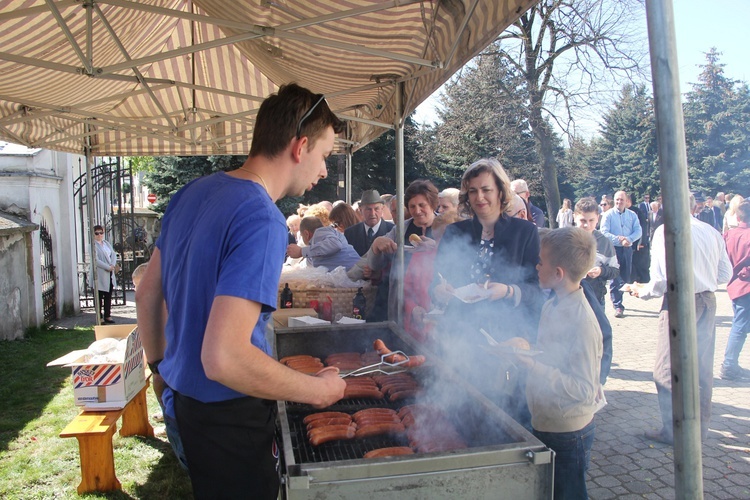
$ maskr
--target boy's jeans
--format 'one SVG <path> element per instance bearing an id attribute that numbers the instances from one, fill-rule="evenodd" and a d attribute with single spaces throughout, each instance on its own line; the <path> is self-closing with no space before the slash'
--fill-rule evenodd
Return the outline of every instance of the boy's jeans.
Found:
<path id="1" fill-rule="evenodd" d="M 553 433 L 534 430 L 534 435 L 555 452 L 554 475 L 554 500 L 574 500 L 587 499 L 586 474 L 590 459 L 590 455 L 594 440 L 596 426 L 593 420 L 582 429 L 575 432 Z"/>

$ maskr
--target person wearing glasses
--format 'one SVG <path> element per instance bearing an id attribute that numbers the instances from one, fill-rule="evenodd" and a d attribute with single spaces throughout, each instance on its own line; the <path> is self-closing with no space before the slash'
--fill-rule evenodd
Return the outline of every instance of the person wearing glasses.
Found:
<path id="1" fill-rule="evenodd" d="M 117 256 L 111 244 L 104 239 L 104 228 L 100 225 L 95 225 L 94 230 L 95 249 L 96 251 L 95 257 L 97 269 L 96 277 L 100 306 L 102 309 L 102 321 L 106 324 L 112 324 L 116 322 L 111 318 L 111 302 L 113 289 L 117 286 L 116 282 L 115 271 L 117 264 Z"/>
<path id="2" fill-rule="evenodd" d="M 278 446 L 275 440 L 276 400 L 293 401 L 324 409 L 343 397 L 346 384 L 331 366 L 312 376 L 293 370 L 274 359 L 264 331 L 277 303 L 277 296 L 287 239 L 285 218 L 274 203 L 285 196 L 301 196 L 327 176 L 326 161 L 333 151 L 335 135 L 342 132 L 345 124 L 332 112 L 324 98 L 294 83 L 281 86 L 277 93 L 266 98 L 257 112 L 249 156 L 240 168 L 230 172 L 219 172 L 190 182 L 173 196 L 163 217 L 162 230 L 144 276 L 136 292 L 138 326 L 151 372 L 165 382 L 164 394 L 171 392 L 177 424 L 184 449 L 195 498 L 242 498 L 277 499 L 279 488 Z"/>

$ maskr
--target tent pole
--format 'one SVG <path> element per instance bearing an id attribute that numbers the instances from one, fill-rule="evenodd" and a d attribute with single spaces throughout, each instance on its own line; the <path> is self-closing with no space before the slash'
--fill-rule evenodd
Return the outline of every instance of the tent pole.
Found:
<path id="1" fill-rule="evenodd" d="M 675 496 L 680 499 L 703 498 L 696 321 L 693 274 L 692 268 L 693 256 L 688 204 L 688 178 L 685 139 L 678 70 L 673 8 L 671 0 L 646 0 L 647 17 L 659 153 L 662 197 L 664 202 L 669 321 L 671 361 L 674 443 Z"/>
<path id="2" fill-rule="evenodd" d="M 396 294 L 396 318 L 390 318 L 403 328 L 404 294 L 404 276 L 406 271 L 404 263 L 404 151 L 403 114 L 404 82 L 399 82 L 396 87 L 395 98 L 395 112 L 394 116 L 395 136 L 396 176 L 397 216 L 397 225 L 396 238 L 397 248 L 396 261 L 397 265 L 390 271 L 399 273 L 397 283 Z"/>
<path id="3" fill-rule="evenodd" d="M 93 159 L 91 151 L 91 141 L 89 133 L 90 129 L 90 124 L 84 124 L 87 130 L 85 151 L 86 167 L 86 184 L 87 188 L 86 193 L 88 226 L 88 236 L 90 244 L 89 252 L 89 256 L 92 273 L 92 284 L 94 299 L 96 325 L 101 325 L 100 302 L 98 292 L 99 292 L 97 280 L 98 274 L 98 270 L 96 264 L 96 244 L 93 233 L 94 219 L 94 188 L 92 174 L 92 167 Z"/>
<path id="4" fill-rule="evenodd" d="M 351 146 L 348 146 L 346 151 L 346 173 L 345 184 L 346 188 L 345 195 L 345 200 L 347 204 L 351 206 L 352 202 L 352 155 Z"/>

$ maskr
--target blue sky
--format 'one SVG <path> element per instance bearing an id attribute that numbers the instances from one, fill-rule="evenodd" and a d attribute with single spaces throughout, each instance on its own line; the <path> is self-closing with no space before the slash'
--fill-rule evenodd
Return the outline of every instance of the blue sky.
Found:
<path id="1" fill-rule="evenodd" d="M 675 18 L 676 34 L 681 88 L 683 93 L 689 91 L 701 71 L 700 65 L 705 63 L 705 53 L 713 46 L 721 53 L 720 62 L 724 64 L 725 75 L 731 79 L 740 80 L 750 83 L 750 57 L 747 52 L 744 35 L 750 32 L 750 0 L 673 0 Z M 440 89 L 417 108 L 416 120 L 421 123 L 435 121 L 434 107 L 437 103 L 436 99 Z M 643 10 L 643 21 L 645 27 L 645 9 Z M 597 127 L 592 124 L 592 130 Z"/>

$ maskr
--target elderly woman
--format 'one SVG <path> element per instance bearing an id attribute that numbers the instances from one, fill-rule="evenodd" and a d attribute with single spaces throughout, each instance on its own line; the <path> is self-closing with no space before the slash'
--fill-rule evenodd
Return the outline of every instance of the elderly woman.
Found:
<path id="1" fill-rule="evenodd" d="M 110 243 L 104 239 L 104 228 L 100 225 L 95 225 L 94 229 L 95 251 L 96 249 L 95 260 L 97 271 L 97 285 L 100 304 L 103 310 L 102 318 L 104 323 L 109 324 L 115 323 L 111 316 L 111 306 L 112 292 L 116 284 L 115 271 L 117 264 L 117 256 Z"/>
<path id="2" fill-rule="evenodd" d="M 487 341 L 480 333 L 481 328 L 500 342 L 513 337 L 524 337 L 531 341 L 535 340 L 542 300 L 536 267 L 539 261 L 540 245 L 537 227 L 530 221 L 511 216 L 509 206 L 513 199 L 509 177 L 496 159 L 483 159 L 472 164 L 464 173 L 461 184 L 460 207 L 472 213 L 472 218 L 448 226 L 438 248 L 435 266 L 438 283 L 433 292 L 436 301 L 445 303 L 445 315 L 437 330 L 441 349 L 456 360 L 456 368 L 463 371 L 468 379 L 520 421 L 527 417 L 523 394 L 517 385 L 519 379 L 512 363 L 507 364 L 477 348 L 482 344 L 487 345 Z M 489 291 L 485 300 L 460 300 L 453 295 L 454 288 L 476 283 Z M 508 398 L 521 406 L 506 405 L 499 398 Z"/>
<path id="3" fill-rule="evenodd" d="M 386 235 L 375 239 L 370 249 L 362 258 L 359 264 L 348 273 L 351 279 L 360 279 L 364 276 L 368 278 L 383 271 L 383 280 L 378 289 L 374 308 L 367 321 L 384 321 L 395 316 L 397 304 L 395 287 L 403 273 L 397 269 L 390 269 L 397 249 L 396 238 L 398 226 L 394 226 Z M 434 245 L 431 226 L 435 218 L 435 212 L 438 202 L 438 192 L 435 186 L 429 180 L 415 180 L 406 189 L 404 195 L 405 205 L 411 218 L 404 221 L 404 243 L 409 244 L 410 237 L 419 238 L 420 242 L 428 247 Z M 411 256 L 411 252 L 405 252 L 404 270 L 408 267 Z"/>
<path id="4" fill-rule="evenodd" d="M 452 212 L 457 212 L 458 208 L 460 190 L 455 188 L 447 188 L 439 193 L 438 213 L 441 214 Z"/>

